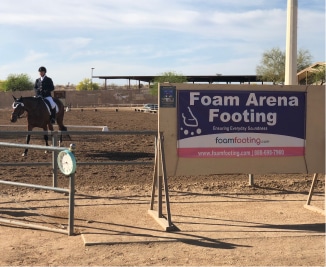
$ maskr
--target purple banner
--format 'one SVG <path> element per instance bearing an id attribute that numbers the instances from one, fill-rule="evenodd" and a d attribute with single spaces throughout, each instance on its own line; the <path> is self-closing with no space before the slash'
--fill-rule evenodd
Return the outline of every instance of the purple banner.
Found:
<path id="1" fill-rule="evenodd" d="M 216 158 L 221 157 L 259 157 L 300 156 L 304 155 L 305 131 L 305 100 L 306 96 L 304 92 L 258 91 L 224 91 L 200 90 L 196 91 L 184 90 L 178 90 L 178 157 Z"/>

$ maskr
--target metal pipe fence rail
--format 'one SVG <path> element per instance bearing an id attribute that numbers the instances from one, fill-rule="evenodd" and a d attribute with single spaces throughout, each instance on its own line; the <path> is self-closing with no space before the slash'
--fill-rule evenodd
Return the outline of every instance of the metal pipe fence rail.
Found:
<path id="1" fill-rule="evenodd" d="M 90 126 L 72 125 L 64 125 L 69 129 L 73 128 L 86 129 L 102 129 L 102 131 L 108 131 L 108 127 L 104 125 L 100 126 Z M 22 128 L 26 129 L 26 125 L 16 124 L 12 125 L 8 125 L 8 124 L 6 125 L 0 125 L 0 128 Z M 52 125 L 56 128 L 58 128 L 58 125 Z"/>
<path id="2" fill-rule="evenodd" d="M 77 162 L 77 166 L 82 165 L 153 165 L 155 170 L 152 188 L 152 192 L 151 205 L 149 213 L 166 231 L 170 231 L 175 228 L 171 220 L 169 205 L 169 200 L 166 174 L 162 179 L 161 171 L 158 171 L 158 165 L 161 165 L 165 166 L 165 161 L 160 154 L 160 158 L 158 153 L 160 153 L 157 148 L 157 142 L 161 143 L 163 139 L 162 134 L 157 131 L 146 130 L 144 131 L 47 131 L 25 131 L 21 132 L 13 131 L 0 131 L 0 138 L 6 136 L 12 139 L 12 136 L 32 134 L 35 135 L 42 135 L 46 134 L 52 137 L 52 143 L 54 147 L 44 147 L 48 150 L 52 150 L 53 154 L 52 158 L 53 176 L 53 187 L 57 188 L 57 171 L 58 167 L 55 161 L 58 153 L 57 150 L 57 142 L 59 135 L 93 135 L 146 135 L 154 135 L 155 138 L 154 143 L 154 152 L 155 158 L 151 161 L 129 161 L 115 162 L 111 161 L 91 162 Z M 6 163 L 0 163 L 0 166 L 21 166 L 44 165 L 50 165 L 50 162 L 27 163 L 27 162 L 17 164 L 5 162 Z M 168 217 L 167 221 L 163 215 L 162 209 L 163 199 L 162 190 L 165 191 L 166 205 Z M 157 192 L 157 201 L 158 208 L 157 212 L 154 212 L 154 200 L 156 190 Z M 23 147 L 26 145 L 18 145 L 18 147 Z M 159 164 L 158 157 L 162 163 Z M 164 188 L 162 183 L 164 179 Z M 161 135 L 161 139 L 157 137 Z M 165 173 L 164 169 L 162 173 Z"/>
<path id="3" fill-rule="evenodd" d="M 66 193 L 69 195 L 69 204 L 68 221 L 68 225 L 67 230 L 48 227 L 35 224 L 26 223 L 19 221 L 9 220 L 11 219 L 0 218 L 0 222 L 8 224 L 23 226 L 31 228 L 45 230 L 62 233 L 65 233 L 69 235 L 73 235 L 74 231 L 74 209 L 75 187 L 75 177 L 73 173 L 69 177 L 69 189 L 54 187 L 32 184 L 15 182 L 11 181 L 0 180 L 0 184 L 25 187 L 46 190 L 50 190 L 55 192 Z M 57 155 L 58 152 L 69 149 L 65 147 L 53 147 L 37 145 L 17 144 L 14 143 L 0 142 L 0 147 L 25 148 L 39 150 L 48 150 L 53 152 Z"/>
<path id="4" fill-rule="evenodd" d="M 150 130 L 136 131 L 88 131 L 83 130 L 79 131 L 0 131 L 0 137 L 3 136 L 25 135 L 29 134 L 34 135 L 42 135 L 46 134 L 51 135 L 61 135 L 59 134 L 66 135 L 71 135 L 69 134 L 76 135 L 86 135 L 90 134 L 99 135 L 157 135 L 157 131 Z"/>

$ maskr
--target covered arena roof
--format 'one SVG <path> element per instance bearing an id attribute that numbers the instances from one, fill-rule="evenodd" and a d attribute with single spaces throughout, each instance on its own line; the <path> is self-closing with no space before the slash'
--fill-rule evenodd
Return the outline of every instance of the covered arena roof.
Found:
<path id="1" fill-rule="evenodd" d="M 188 82 L 199 83 L 206 83 L 204 82 L 211 83 L 242 83 L 259 82 L 263 82 L 255 75 L 182 75 L 186 77 Z M 124 76 L 93 76 L 92 78 L 104 79 L 105 81 L 105 85 L 107 80 L 118 79 L 136 80 L 140 82 L 145 82 L 152 83 L 156 77 L 160 77 L 159 75 L 153 76 L 148 75 L 146 76 L 138 76 L 126 75 Z"/>

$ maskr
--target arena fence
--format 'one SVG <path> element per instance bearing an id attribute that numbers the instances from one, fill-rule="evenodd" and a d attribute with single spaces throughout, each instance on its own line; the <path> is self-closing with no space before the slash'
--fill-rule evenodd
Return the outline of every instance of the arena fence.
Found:
<path id="1" fill-rule="evenodd" d="M 11 181 L 0 180 L 0 184 L 32 188 L 44 190 L 48 190 L 56 192 L 65 193 L 69 195 L 69 204 L 68 221 L 68 225 L 67 230 L 44 226 L 29 223 L 25 223 L 21 221 L 10 220 L 4 218 L 0 218 L 0 222 L 8 224 L 23 226 L 31 228 L 45 230 L 62 233 L 67 233 L 69 236 L 74 234 L 74 208 L 75 186 L 75 175 L 71 174 L 69 177 L 69 189 L 54 187 L 32 184 L 15 182 Z M 0 147 L 24 148 L 40 150 L 48 151 L 52 151 L 53 155 L 57 155 L 57 153 L 68 148 L 62 147 L 53 147 L 37 145 L 17 144 L 14 143 L 0 142 Z M 53 160 L 52 165 L 57 167 L 56 163 L 56 157 L 53 156 Z M 6 164 L 2 163 L 1 166 L 13 166 L 19 164 Z M 39 165 L 36 163 L 29 163 L 28 166 L 35 165 Z"/>
<path id="2" fill-rule="evenodd" d="M 52 137 L 52 143 L 54 147 L 44 146 L 46 147 L 40 146 L 46 150 L 53 151 L 52 162 L 10 162 L 0 163 L 0 166 L 23 166 L 52 165 L 53 171 L 53 188 L 57 188 L 58 167 L 56 161 L 58 150 L 62 150 L 65 148 L 57 148 L 59 137 L 61 135 L 76 135 L 83 136 L 92 135 L 90 136 L 99 135 L 154 135 L 155 139 L 154 143 L 155 147 L 155 157 L 154 161 L 143 161 L 121 162 L 106 161 L 96 162 L 77 162 L 77 166 L 86 165 L 154 165 L 154 172 L 153 177 L 152 192 L 148 214 L 162 226 L 165 231 L 173 231 L 178 229 L 172 222 L 171 217 L 169 196 L 168 187 L 168 179 L 166 174 L 163 141 L 163 134 L 156 131 L 108 131 L 105 127 L 101 131 L 68 131 L 64 132 L 58 131 L 50 131 L 46 132 L 42 131 L 0 131 L 0 136 L 6 136 L 10 138 L 14 136 L 31 134 L 32 135 L 41 135 L 48 134 L 49 137 Z M 17 147 L 30 146 L 28 145 L 17 145 Z M 155 205 L 157 205 L 157 210 L 153 210 Z M 165 212 L 163 212 L 163 207 L 165 203 Z"/>
<path id="3" fill-rule="evenodd" d="M 65 125 L 66 127 L 70 129 L 70 128 L 79 129 L 100 129 L 102 131 L 107 131 L 109 130 L 107 126 L 89 126 L 73 125 Z M 19 128 L 26 128 L 26 125 L 22 125 L 16 124 L 14 125 L 0 125 L 0 128 L 10 128 L 14 127 Z M 53 125 L 56 127 L 57 127 L 57 125 Z"/>

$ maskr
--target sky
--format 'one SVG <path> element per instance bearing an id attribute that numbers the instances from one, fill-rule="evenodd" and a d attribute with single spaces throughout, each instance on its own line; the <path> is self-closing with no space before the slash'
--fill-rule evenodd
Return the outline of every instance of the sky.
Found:
<path id="1" fill-rule="evenodd" d="M 96 76 L 125 75 L 157 75 L 171 71 L 183 75 L 256 75 L 256 68 L 260 63 L 263 53 L 276 47 L 285 52 L 286 44 L 286 32 L 287 0 L 254 0 L 250 1 L 238 0 L 58 0 L 52 1 L 28 0 L 0 0 L 0 80 L 5 80 L 11 74 L 27 74 L 33 81 L 39 77 L 38 68 L 44 65 L 48 71 L 47 75 L 53 79 L 55 85 L 77 84 L 84 79 L 90 79 L 92 74 Z M 298 0 L 298 49 L 308 50 L 312 56 L 312 62 L 325 61 L 325 0 Z M 126 80 L 111 80 L 116 84 L 128 84 Z M 105 81 L 93 78 L 93 82 L 101 84 Z"/>

